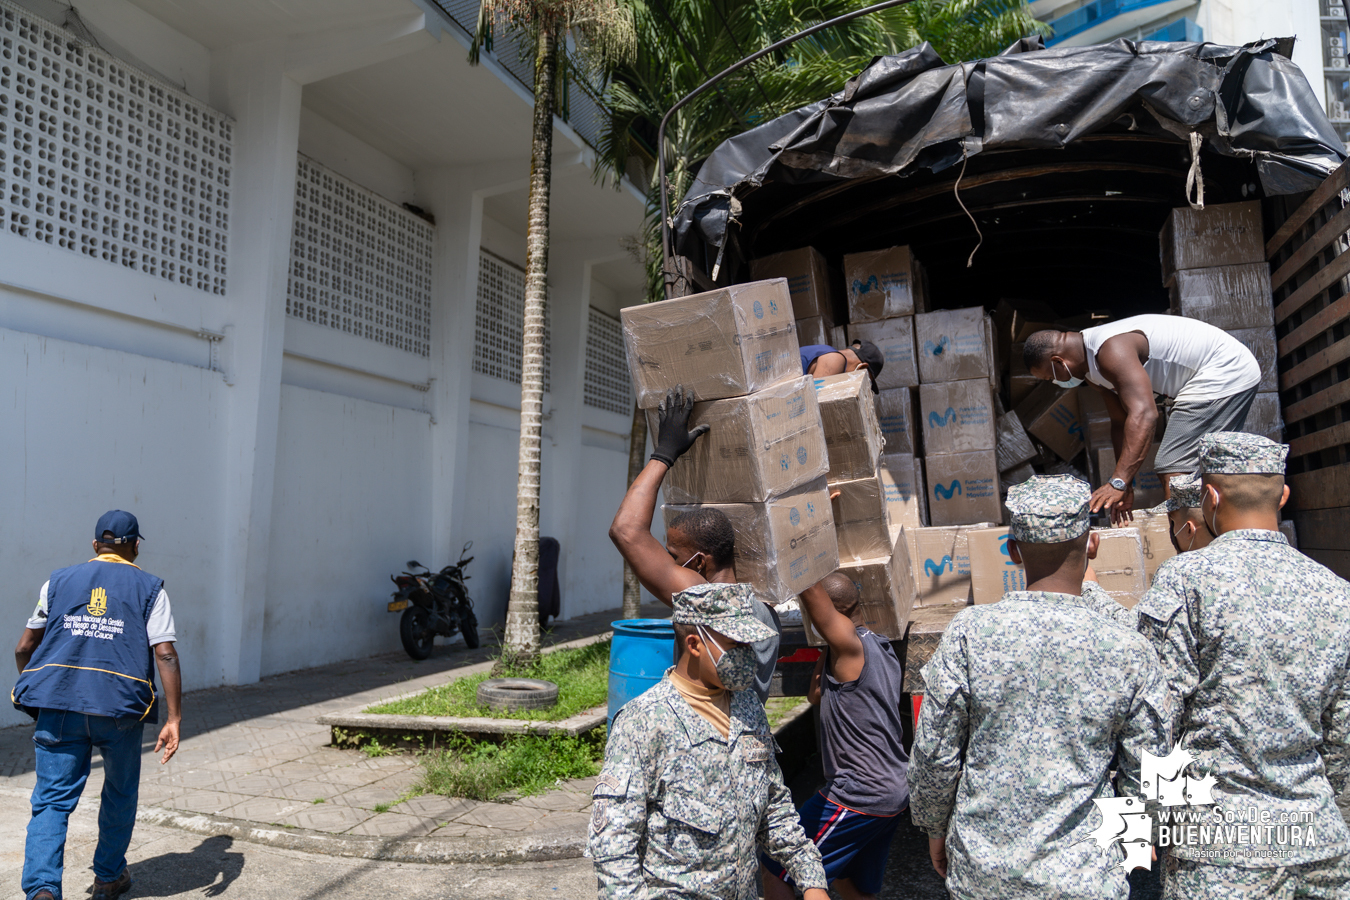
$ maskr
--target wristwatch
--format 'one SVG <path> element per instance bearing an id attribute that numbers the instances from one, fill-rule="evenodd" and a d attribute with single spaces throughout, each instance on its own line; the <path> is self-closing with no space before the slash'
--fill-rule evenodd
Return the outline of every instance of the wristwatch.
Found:
<path id="1" fill-rule="evenodd" d="M 1113 488 L 1119 491 L 1123 491 L 1126 490 L 1127 486 L 1125 481 L 1117 477 L 1114 477 L 1109 480 L 1109 485 Z"/>

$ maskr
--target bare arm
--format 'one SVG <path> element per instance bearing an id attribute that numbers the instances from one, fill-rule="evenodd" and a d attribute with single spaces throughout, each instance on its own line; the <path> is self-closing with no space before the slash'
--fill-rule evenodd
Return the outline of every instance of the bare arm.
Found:
<path id="1" fill-rule="evenodd" d="M 1098 366 L 1104 377 L 1116 387 L 1116 403 L 1122 407 L 1125 415 L 1121 444 L 1116 447 L 1117 456 L 1116 467 L 1113 475 L 1130 484 L 1142 464 L 1155 434 L 1157 414 L 1151 381 L 1140 360 L 1141 355 L 1147 357 L 1147 339 L 1136 333 L 1128 333 L 1115 336 L 1104 343 L 1097 355 Z M 1113 443 L 1115 430 L 1115 415 L 1113 415 Z"/>
<path id="2" fill-rule="evenodd" d="M 45 633 L 45 629 L 39 629 L 25 628 L 15 649 L 15 658 L 18 671 L 23 672 L 40 643 Z"/>
<path id="3" fill-rule="evenodd" d="M 623 557 L 633 569 L 642 585 L 662 602 L 671 606 L 672 594 L 705 581 L 698 573 L 681 567 L 650 532 L 660 486 L 669 467 L 663 462 L 651 459 L 646 465 L 627 492 L 610 527 L 609 536 Z"/>
<path id="4" fill-rule="evenodd" d="M 864 660 L 864 651 L 862 642 L 851 619 L 836 610 L 827 592 L 818 583 L 802 592 L 800 600 L 816 631 L 824 637 L 830 649 L 830 674 L 837 682 L 852 682 L 861 676 Z"/>
<path id="5" fill-rule="evenodd" d="M 823 651 L 815 665 L 808 689 L 807 698 L 808 702 L 814 706 L 818 706 L 821 701 L 821 679 L 823 675 L 826 655 Z"/>
<path id="6" fill-rule="evenodd" d="M 842 374 L 847 370 L 847 359 L 842 352 L 837 351 L 832 353 L 825 354 L 814 360 L 808 370 L 808 374 L 819 378 Z"/>
<path id="7" fill-rule="evenodd" d="M 153 650 L 168 711 L 166 721 L 161 729 L 155 748 L 155 752 L 164 751 L 160 764 L 166 764 L 177 751 L 180 739 L 181 709 L 181 675 L 175 643 L 169 641 L 154 645 Z"/>

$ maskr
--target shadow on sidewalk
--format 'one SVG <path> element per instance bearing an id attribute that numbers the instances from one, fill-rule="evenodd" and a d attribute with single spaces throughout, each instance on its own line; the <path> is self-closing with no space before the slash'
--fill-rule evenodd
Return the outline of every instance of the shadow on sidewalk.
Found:
<path id="1" fill-rule="evenodd" d="M 206 898 L 222 895 L 242 873 L 245 860 L 244 853 L 230 852 L 234 839 L 228 836 L 214 836 L 205 839 L 189 853 L 171 853 L 149 858 L 133 864 L 134 882 L 133 897 L 175 897 L 200 891 Z"/>

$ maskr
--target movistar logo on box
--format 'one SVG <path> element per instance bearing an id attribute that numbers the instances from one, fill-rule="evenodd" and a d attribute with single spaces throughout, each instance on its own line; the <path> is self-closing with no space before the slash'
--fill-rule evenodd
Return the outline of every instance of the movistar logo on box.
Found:
<path id="1" fill-rule="evenodd" d="M 939 482 L 933 486 L 934 494 L 938 499 L 949 500 L 956 496 L 962 496 L 962 485 L 960 479 L 954 479 L 950 484 L 945 486 Z"/>

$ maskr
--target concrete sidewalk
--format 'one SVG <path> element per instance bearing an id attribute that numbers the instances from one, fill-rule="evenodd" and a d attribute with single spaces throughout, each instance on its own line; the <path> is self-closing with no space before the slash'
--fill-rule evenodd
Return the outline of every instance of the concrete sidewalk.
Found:
<path id="1" fill-rule="evenodd" d="M 330 729 L 315 722 L 317 716 L 348 711 L 398 695 L 444 683 L 458 675 L 480 670 L 496 651 L 496 643 L 485 637 L 485 646 L 471 652 L 459 642 L 437 648 L 430 659 L 417 663 L 401 652 L 271 677 L 253 685 L 195 691 L 185 696 L 183 738 L 176 758 L 162 767 L 152 750 L 158 729 L 147 728 L 140 797 L 140 821 L 210 835 L 225 835 L 293 850 L 412 862 L 523 862 L 579 856 L 585 840 L 593 778 L 566 782 L 551 792 L 506 803 L 489 803 L 427 795 L 404 799 L 422 775 L 416 759 L 405 755 L 369 758 L 362 752 L 329 747 Z M 0 790 L 31 790 L 35 780 L 31 725 L 0 730 Z M 543 639 L 546 646 L 603 633 L 619 615 L 617 610 L 559 622 Z M 96 804 L 103 777 L 98 756 L 83 797 L 86 808 Z M 663 617 L 669 610 L 657 604 L 643 609 L 644 616 Z"/>

